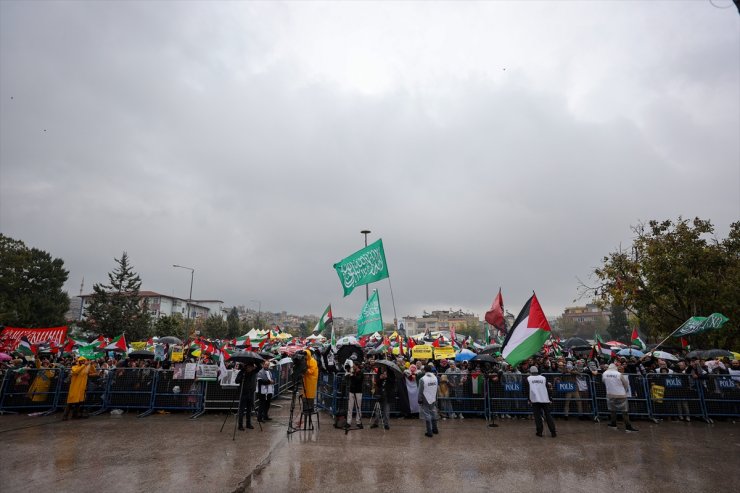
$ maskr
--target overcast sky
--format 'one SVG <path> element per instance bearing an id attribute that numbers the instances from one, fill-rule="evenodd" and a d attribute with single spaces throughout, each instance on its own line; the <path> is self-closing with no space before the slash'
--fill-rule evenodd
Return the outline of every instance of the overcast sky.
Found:
<path id="1" fill-rule="evenodd" d="M 357 317 L 365 297 L 363 288 L 344 298 L 333 264 L 363 246 L 362 228 L 371 230 L 368 241 L 383 238 L 398 317 L 435 309 L 462 308 L 483 316 L 501 285 L 506 309 L 516 314 L 534 289 L 548 317 L 556 316 L 577 297 L 578 278 L 585 279 L 607 253 L 632 241 L 630 226 L 644 220 L 699 216 L 713 221 L 721 238 L 740 214 L 740 19 L 730 0 L 644 2 L 293 2 L 0 2 L 0 232 L 62 258 L 70 272 L 67 287 L 72 295 L 104 281 L 125 249 L 146 289 L 187 298 L 191 274 L 171 264 L 195 267 L 193 298 L 213 299 L 261 310 L 320 315 L 329 302 L 336 316 Z M 386 322 L 394 316 L 388 282 L 377 283 Z"/>

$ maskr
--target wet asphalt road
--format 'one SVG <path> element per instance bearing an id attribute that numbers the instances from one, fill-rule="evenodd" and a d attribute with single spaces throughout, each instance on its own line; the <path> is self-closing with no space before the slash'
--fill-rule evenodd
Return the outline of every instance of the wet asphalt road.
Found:
<path id="1" fill-rule="evenodd" d="M 225 415 L 208 415 L 192 421 L 182 414 L 154 415 L 138 420 L 133 413 L 117 417 L 107 414 L 85 420 L 62 422 L 60 414 L 48 417 L 0 416 L 0 492 L 127 492 L 158 491 L 162 492 L 309 491 L 353 493 L 367 491 L 466 491 L 536 492 L 547 491 L 590 492 L 604 489 L 633 492 L 732 491 L 740 481 L 740 423 L 664 422 L 660 424 L 638 421 L 639 433 L 609 430 L 604 422 L 557 421 L 558 437 L 535 437 L 533 421 L 502 420 L 498 429 L 487 428 L 483 419 L 440 421 L 440 435 L 425 438 L 423 424 L 420 420 L 392 420 L 390 430 L 364 428 L 347 434 L 332 427 L 330 417 L 321 415 L 321 429 L 287 435 L 287 406 L 272 413 L 274 420 L 261 430 L 237 432 L 236 441 L 231 440 L 234 420 L 230 418 L 223 433 L 219 431 Z"/>

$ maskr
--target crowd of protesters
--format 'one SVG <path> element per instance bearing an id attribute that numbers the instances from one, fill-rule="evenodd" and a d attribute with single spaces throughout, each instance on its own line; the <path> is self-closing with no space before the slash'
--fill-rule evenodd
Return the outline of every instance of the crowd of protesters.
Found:
<path id="1" fill-rule="evenodd" d="M 390 359 L 404 374 L 397 377 L 392 391 L 397 398 L 398 410 L 402 417 L 417 417 L 424 415 L 423 403 L 419 391 L 421 380 L 428 373 L 433 373 L 438 384 L 438 412 L 441 420 L 464 419 L 464 414 L 483 416 L 483 408 L 468 402 L 483 397 L 483 383 L 488 383 L 491 395 L 504 398 L 513 394 L 503 392 L 503 385 L 515 383 L 522 390 L 516 395 L 524 397 L 511 400 L 510 406 L 515 408 L 516 413 L 493 412 L 493 419 L 533 419 L 531 401 L 528 397 L 528 376 L 536 374 L 549 376 L 548 382 L 569 382 L 568 391 L 558 393 L 560 419 L 566 420 L 574 416 L 581 420 L 590 420 L 594 417 L 590 407 L 591 391 L 589 380 L 598 376 L 606 384 L 603 375 L 613 373 L 625 375 L 624 403 L 620 402 L 617 412 L 621 413 L 628 431 L 638 431 L 630 423 L 625 406 L 628 399 L 638 397 L 635 379 L 652 375 L 651 381 L 661 382 L 660 376 L 684 375 L 690 390 L 701 384 L 709 392 L 710 375 L 726 375 L 734 381 L 735 390 L 740 393 L 740 361 L 720 358 L 707 360 L 677 356 L 677 361 L 649 356 L 635 357 L 597 358 L 545 355 L 532 356 L 513 368 L 500 356 L 493 356 L 487 361 L 419 360 L 387 355 L 366 355 L 362 364 L 354 364 L 352 371 L 344 376 L 346 381 L 339 393 L 346 398 L 347 426 L 355 422 L 356 409 L 360 407 L 363 395 L 376 397 L 383 403 L 382 416 L 387 414 L 385 407 L 390 399 L 386 385 L 381 386 L 379 379 L 386 371 L 376 363 L 380 360 Z M 679 413 L 672 420 L 691 421 L 691 416 L 687 402 L 678 400 Z M 357 415 L 356 420 L 360 428 L 362 417 Z M 548 384 L 550 396 L 554 394 L 552 386 Z M 494 420 L 489 426 L 498 427 Z M 610 424 L 616 420 L 612 414 Z M 616 397 L 608 394 L 609 399 Z"/>
<path id="2" fill-rule="evenodd" d="M 373 415 L 371 426 L 390 428 L 390 405 L 395 402 L 401 417 L 429 416 L 428 401 L 420 391 L 421 381 L 426 374 L 434 375 L 437 385 L 437 408 L 439 420 L 464 419 L 465 415 L 483 416 L 482 408 L 467 400 L 482 398 L 485 385 L 492 396 L 504 396 L 503 386 L 517 383 L 522 389 L 521 395 L 527 395 L 527 377 L 533 374 L 549 375 L 548 382 L 570 382 L 569 391 L 559 394 L 559 418 L 566 420 L 574 416 L 582 420 L 589 420 L 594 416 L 589 404 L 592 390 L 588 380 L 611 371 L 627 375 L 625 392 L 628 399 L 637 396 L 633 379 L 649 375 L 684 375 L 691 389 L 700 384 L 708 390 L 710 375 L 726 375 L 734 381 L 735 389 L 740 391 L 740 361 L 722 358 L 710 359 L 689 358 L 680 354 L 677 361 L 647 356 L 639 357 L 593 358 L 568 355 L 538 354 L 513 367 L 500 356 L 489 356 L 485 361 L 423 360 L 394 356 L 389 353 L 372 355 L 366 349 L 362 363 L 353 364 L 349 371 L 333 368 L 334 372 L 344 376 L 341 394 L 345 399 L 347 423 L 362 426 L 362 417 L 358 410 L 362 408 L 363 395 L 375 397 L 380 403 L 379 413 Z M 24 390 L 29 401 L 37 405 L 46 401 L 55 378 L 59 378 L 58 369 L 65 368 L 66 378 L 71 379 L 80 358 L 70 355 L 43 354 L 30 358 L 15 354 L 11 360 L 0 362 L 0 370 L 13 380 L 15 391 Z M 170 361 L 126 358 L 122 353 L 108 353 L 102 357 L 84 361 L 88 378 L 86 382 L 88 391 L 106 380 L 111 372 L 123 376 L 126 369 L 139 369 L 134 380 L 121 378 L 121 384 L 143 389 L 151 384 L 153 371 L 171 369 Z M 495 419 L 532 419 L 533 405 L 525 399 L 512 400 L 513 412 L 491 410 L 493 421 L 488 426 L 497 426 Z M 677 400 L 678 414 L 670 419 L 690 421 L 692 414 L 686 401 Z M 394 362 L 401 374 L 389 371 L 387 367 L 376 364 L 380 359 Z M 82 417 L 78 406 L 66 407 L 65 416 Z M 199 358 L 202 364 L 217 364 L 207 354 Z M 269 404 L 261 406 L 260 421 L 267 418 Z M 227 362 L 226 369 L 235 368 L 235 363 Z M 322 372 L 332 371 L 321 363 Z M 271 383 L 262 378 L 259 385 Z M 320 363 L 322 351 L 316 351 Z M 616 410 L 624 414 L 623 407 Z M 435 423 L 430 432 L 434 435 Z M 624 418 L 628 424 L 628 413 Z"/>

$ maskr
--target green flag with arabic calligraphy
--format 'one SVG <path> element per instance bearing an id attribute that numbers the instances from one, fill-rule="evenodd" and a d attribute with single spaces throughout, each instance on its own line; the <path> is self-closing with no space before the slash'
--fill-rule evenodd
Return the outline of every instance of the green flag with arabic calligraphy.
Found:
<path id="1" fill-rule="evenodd" d="M 363 307 L 357 323 L 358 333 L 357 332 L 358 337 L 376 332 L 382 333 L 383 329 L 382 317 L 378 293 L 376 289 Z"/>
<path id="2" fill-rule="evenodd" d="M 333 265 L 339 277 L 344 291 L 344 297 L 350 294 L 355 287 L 378 281 L 389 277 L 388 269 L 385 257 L 382 240 L 380 239 L 370 245 L 358 251 L 337 263 Z"/>

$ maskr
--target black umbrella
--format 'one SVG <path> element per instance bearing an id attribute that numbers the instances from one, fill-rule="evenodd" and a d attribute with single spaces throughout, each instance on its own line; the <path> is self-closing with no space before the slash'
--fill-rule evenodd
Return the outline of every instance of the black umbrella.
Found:
<path id="1" fill-rule="evenodd" d="M 489 354 L 477 354 L 471 361 L 477 362 L 488 363 L 496 363 L 497 361 L 495 357 Z"/>
<path id="2" fill-rule="evenodd" d="M 385 360 L 381 360 L 374 362 L 374 366 L 382 366 L 386 367 L 392 371 L 395 374 L 400 377 L 403 376 L 403 373 L 395 363 Z"/>
<path id="3" fill-rule="evenodd" d="M 562 342 L 561 346 L 567 349 L 572 347 L 581 346 L 590 346 L 589 342 L 583 338 L 577 337 L 571 337 Z"/>
<path id="4" fill-rule="evenodd" d="M 479 354 L 491 354 L 501 349 L 501 344 L 489 344 L 491 345 L 487 345 L 484 347 L 479 352 Z"/>
<path id="5" fill-rule="evenodd" d="M 154 359 L 155 356 L 153 352 L 145 350 L 136 350 L 128 354 L 128 358 L 131 359 Z"/>
<path id="6" fill-rule="evenodd" d="M 706 350 L 693 350 L 686 355 L 687 358 L 697 358 L 704 359 L 705 357 Z"/>
<path id="7" fill-rule="evenodd" d="M 724 357 L 734 359 L 734 355 L 730 351 L 722 349 L 711 349 L 704 352 L 704 358 L 709 359 L 713 358 Z"/>
<path id="8" fill-rule="evenodd" d="M 260 365 L 265 359 L 259 354 L 255 352 L 249 351 L 237 351 L 231 355 L 230 360 L 241 363 L 252 363 L 256 365 Z"/>
<path id="9" fill-rule="evenodd" d="M 355 363 L 360 363 L 364 360 L 364 355 L 362 349 L 359 345 L 343 345 L 338 351 L 336 357 L 338 363 L 338 367 L 342 367 L 347 359 L 351 359 Z"/>
<path id="10" fill-rule="evenodd" d="M 268 360 L 275 358 L 275 354 L 266 351 L 262 351 L 258 353 L 261 356 L 265 359 Z"/>
<path id="11" fill-rule="evenodd" d="M 157 342 L 163 344 L 173 344 L 180 345 L 182 344 L 182 340 L 174 336 L 167 336 L 159 338 Z"/>

